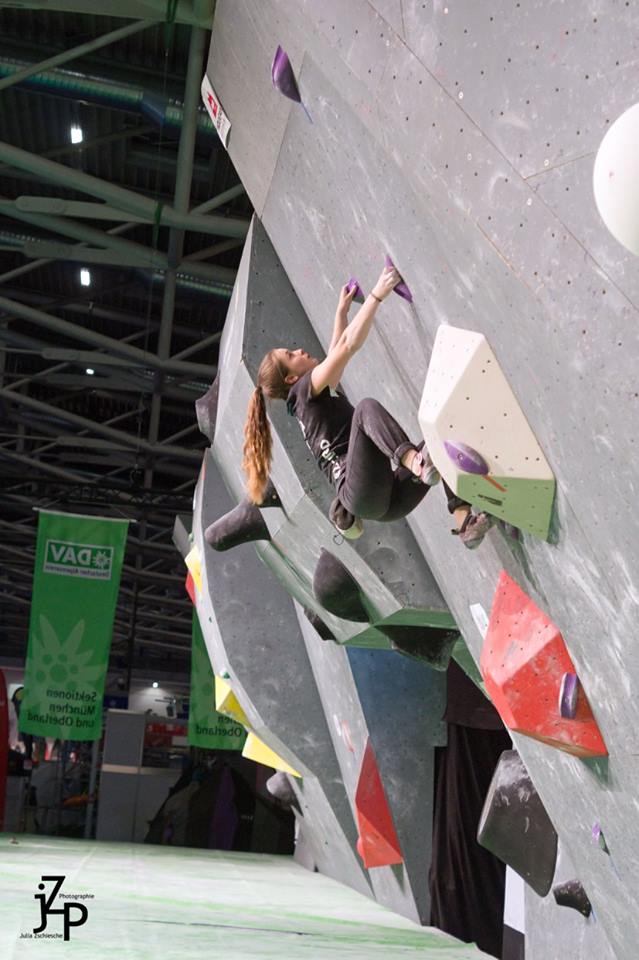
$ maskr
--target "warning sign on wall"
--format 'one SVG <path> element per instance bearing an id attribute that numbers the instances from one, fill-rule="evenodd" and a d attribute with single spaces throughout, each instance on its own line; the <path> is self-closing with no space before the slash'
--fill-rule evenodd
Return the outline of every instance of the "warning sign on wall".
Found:
<path id="1" fill-rule="evenodd" d="M 201 90 L 202 99 L 209 115 L 220 137 L 224 146 L 227 147 L 228 140 L 231 124 L 228 118 L 224 112 L 206 74 L 205 74 L 202 81 Z"/>

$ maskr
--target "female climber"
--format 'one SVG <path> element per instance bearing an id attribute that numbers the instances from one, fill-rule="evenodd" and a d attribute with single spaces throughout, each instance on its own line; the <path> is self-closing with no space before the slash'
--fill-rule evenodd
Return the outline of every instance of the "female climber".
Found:
<path id="1" fill-rule="evenodd" d="M 349 325 L 348 312 L 357 288 L 342 287 L 335 317 L 332 338 L 325 358 L 320 361 L 301 349 L 275 348 L 265 355 L 258 370 L 257 384 L 249 403 L 244 431 L 243 464 L 249 497 L 254 504 L 262 503 L 270 472 L 272 441 L 264 397 L 286 401 L 288 412 L 297 418 L 308 446 L 337 493 L 329 511 L 330 520 L 344 537 L 355 540 L 363 531 L 362 519 L 386 522 L 404 517 L 415 508 L 440 477 L 422 443 L 412 443 L 400 425 L 379 402 L 371 398 L 364 399 L 354 408 L 337 388 L 345 367 L 366 340 L 378 308 L 402 279 L 394 268 L 386 267 Z M 470 505 L 456 496 L 444 482 L 449 511 L 455 518 L 458 527 L 453 531 L 470 550 L 478 546 L 495 520 L 486 513 L 473 514 Z"/>

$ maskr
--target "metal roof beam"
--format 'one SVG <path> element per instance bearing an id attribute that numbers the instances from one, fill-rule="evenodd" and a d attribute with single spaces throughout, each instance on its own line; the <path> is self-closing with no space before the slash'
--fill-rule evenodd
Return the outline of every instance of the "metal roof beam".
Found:
<path id="1" fill-rule="evenodd" d="M 151 217 L 128 213 L 104 203 L 69 200 L 59 198 L 31 196 L 19 196 L 15 202 L 17 208 L 24 211 L 45 214 L 122 222 L 145 223 L 150 224 L 154 222 Z"/>
<path id="2" fill-rule="evenodd" d="M 96 4 L 94 0 L 11 0 L 11 6 L 15 9 L 26 9 L 90 14 L 95 16 L 104 15 L 117 18 L 165 22 L 167 17 L 167 0 L 111 0 L 101 6 Z M 213 0 L 176 0 L 175 9 L 175 22 L 200 26 L 210 29 L 212 25 L 213 11 Z"/>
<path id="3" fill-rule="evenodd" d="M 78 58 L 110 44 L 117 42 L 154 25 L 154 20 L 144 20 L 137 23 L 129 24 L 78 46 L 70 48 L 48 59 L 32 65 L 0 80 L 0 91 L 43 71 Z"/>
<path id="4" fill-rule="evenodd" d="M 201 463 L 201 451 L 178 447 L 171 444 L 150 443 L 146 440 L 91 420 L 64 409 L 56 407 L 26 395 L 17 393 L 3 386 L 0 390 L 0 395 L 13 402 L 43 414 L 53 415 L 109 439 L 123 442 L 126 446 L 142 450 L 146 453 L 154 455 L 171 456 L 181 459 Z M 78 476 L 72 476 L 71 479 L 83 479 Z"/>
<path id="5" fill-rule="evenodd" d="M 192 172 L 197 124 L 197 109 L 200 97 L 201 71 L 206 42 L 206 31 L 193 26 L 190 38 L 187 73 L 185 81 L 184 118 L 179 140 L 174 201 L 174 206 L 179 215 L 188 211 L 192 181 Z M 182 257 L 184 240 L 184 230 L 171 229 L 170 233 L 168 258 L 170 267 L 166 275 L 157 351 L 160 358 L 166 362 L 170 358 L 178 263 Z M 151 404 L 148 439 L 153 444 L 158 441 L 163 383 L 162 377 L 158 377 Z M 145 476 L 145 486 L 151 487 L 152 477 L 152 465 L 148 466 Z"/>
<path id="6" fill-rule="evenodd" d="M 191 621 L 184 617 L 178 617 L 165 614 L 159 614 L 149 610 L 142 610 L 139 606 L 135 615 L 149 621 L 153 621 L 157 623 L 165 623 L 176 624 L 190 628 L 191 626 Z M 118 604 L 118 608 L 121 612 L 132 613 L 132 608 L 125 605 Z"/>
<path id="7" fill-rule="evenodd" d="M 112 232 L 105 232 L 81 223 L 53 215 L 37 213 L 27 210 L 21 202 L 29 198 L 19 198 L 14 201 L 0 199 L 0 212 L 11 218 L 26 222 L 51 232 L 61 234 L 94 246 L 112 250 L 127 258 L 131 266 L 146 266 L 165 270 L 169 268 L 169 261 L 166 254 L 137 242 L 124 239 Z M 190 262 L 181 269 L 182 265 L 177 265 L 180 272 L 203 279 L 233 285 L 237 272 L 230 268 L 195 262 Z M 48 242 L 37 238 L 28 238 L 31 243 Z M 86 247 L 76 247 L 76 251 L 84 253 Z M 52 255 L 44 253 L 49 260 Z M 32 256 L 38 256 L 37 251 Z"/>
<path id="8" fill-rule="evenodd" d="M 192 231 L 231 237 L 245 237 L 248 231 L 249 221 L 241 219 L 181 212 L 172 207 L 162 205 L 138 193 L 100 179 L 84 172 L 63 165 L 0 141 L 0 160 L 10 165 L 34 174 L 45 180 L 57 183 L 65 188 L 89 194 L 118 208 L 136 214 L 150 217 L 152 221 L 171 227 Z"/>
<path id="9" fill-rule="evenodd" d="M 47 386 L 61 387 L 65 390 L 85 390 L 90 389 L 93 394 L 108 393 L 109 391 L 125 393 L 135 396 L 141 393 L 151 394 L 154 388 L 153 384 L 150 380 L 146 382 L 138 378 L 121 373 L 108 373 L 98 376 L 93 376 L 89 383 L 86 374 L 58 373 L 52 375 L 45 373 Z M 168 398 L 192 404 L 203 391 L 194 387 L 193 391 L 182 390 L 176 387 L 164 386 L 163 395 Z"/>
<path id="10" fill-rule="evenodd" d="M 48 308 L 53 305 L 58 309 L 62 309 L 66 312 L 81 314 L 85 320 L 89 317 L 108 320 L 128 326 L 133 326 L 145 330 L 147 325 L 144 317 L 130 315 L 122 311 L 97 305 L 93 300 L 94 293 L 87 294 L 85 298 L 78 297 L 72 301 L 64 300 L 56 300 L 54 305 L 49 297 L 36 291 L 19 288 L 8 288 L 3 284 L 3 293 L 10 298 L 25 298 L 31 305 Z M 174 332 L 185 338 L 197 340 L 202 336 L 202 331 L 182 324 L 174 325 Z M 159 323 L 151 318 L 148 325 L 152 333 L 159 329 Z M 38 341 L 33 340 L 33 344 L 37 345 Z"/>
<path id="11" fill-rule="evenodd" d="M 207 381 L 215 375 L 215 369 L 210 366 L 181 360 L 161 359 L 155 355 L 115 339 L 64 320 L 24 304 L 0 296 L 0 310 L 4 310 L 7 314 L 19 317 L 73 339 L 83 341 L 114 355 L 132 359 L 141 365 L 169 373 L 200 377 Z M 4 339 L 2 327 L 0 325 L 0 340 Z"/>
<path id="12" fill-rule="evenodd" d="M 74 473 L 68 470 L 53 466 L 47 463 L 7 449 L 3 447 L 0 451 L 0 459 L 7 458 L 20 463 L 31 468 L 36 468 L 51 475 L 81 483 L 88 483 L 88 477 Z"/>
<path id="13" fill-rule="evenodd" d="M 205 214 L 244 193 L 246 192 L 243 184 L 239 183 L 204 202 L 191 210 L 192 214 Z"/>
<path id="14" fill-rule="evenodd" d="M 96 264 L 144 268 L 148 265 L 145 260 L 114 251 L 61 243 L 47 240 L 24 241 L 19 252 L 29 259 L 38 259 L 44 257 L 51 260 L 61 260 L 91 264 Z"/>
<path id="15" fill-rule="evenodd" d="M 90 138 L 77 143 L 66 143 L 43 152 L 42 156 L 48 158 L 54 158 L 72 155 L 100 146 L 104 146 L 110 143 L 120 142 L 137 136 L 141 137 L 158 128 L 153 123 L 136 126 L 126 127 L 119 131 Z M 14 177 L 21 175 L 15 171 L 11 166 L 0 166 L 0 175 L 9 174 Z"/>

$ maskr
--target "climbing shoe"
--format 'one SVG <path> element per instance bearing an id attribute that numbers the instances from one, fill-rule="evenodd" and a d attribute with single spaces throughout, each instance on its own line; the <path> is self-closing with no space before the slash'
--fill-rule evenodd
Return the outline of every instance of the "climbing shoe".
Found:
<path id="1" fill-rule="evenodd" d="M 351 513 L 344 507 L 339 498 L 335 498 L 332 502 L 329 509 L 329 518 L 331 522 L 343 537 L 350 540 L 358 539 L 363 534 L 363 525 L 362 521 Z"/>
<path id="2" fill-rule="evenodd" d="M 504 535 L 509 538 L 517 541 L 521 540 L 521 533 L 520 529 L 506 521 L 500 519 L 497 521 L 497 525 Z"/>
<path id="3" fill-rule="evenodd" d="M 458 535 L 465 547 L 471 550 L 476 549 L 482 542 L 486 534 L 496 522 L 496 518 L 483 512 L 476 514 L 469 512 L 459 530 L 454 529 L 450 532 L 454 535 Z"/>

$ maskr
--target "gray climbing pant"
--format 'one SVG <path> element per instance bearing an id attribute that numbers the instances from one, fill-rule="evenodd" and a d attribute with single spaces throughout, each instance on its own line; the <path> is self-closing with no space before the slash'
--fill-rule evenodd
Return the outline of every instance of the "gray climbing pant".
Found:
<path id="1" fill-rule="evenodd" d="M 424 442 L 413 444 L 392 415 L 375 399 L 367 398 L 359 402 L 354 410 L 344 473 L 337 490 L 339 500 L 346 509 L 356 517 L 384 522 L 390 522 L 404 517 L 417 507 L 430 488 L 415 478 L 411 471 L 401 465 L 401 458 L 410 449 L 422 449 Z M 450 514 L 459 507 L 467 505 L 442 481 Z"/>

